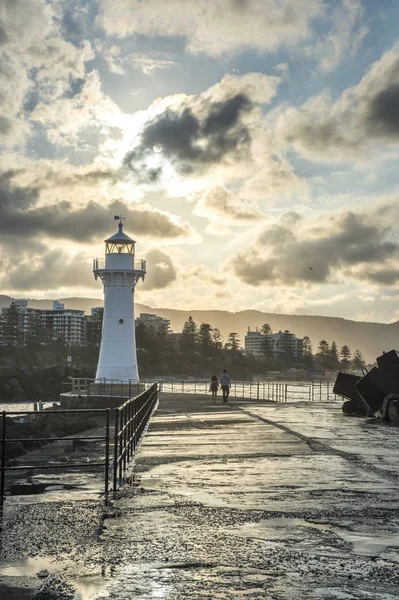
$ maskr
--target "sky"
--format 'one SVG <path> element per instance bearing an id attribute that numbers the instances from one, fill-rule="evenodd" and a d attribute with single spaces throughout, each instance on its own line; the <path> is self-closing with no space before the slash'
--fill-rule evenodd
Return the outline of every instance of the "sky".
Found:
<path id="1" fill-rule="evenodd" d="M 367 321 L 391 322 L 399 319 L 399 212 L 397 170 L 399 154 L 399 3 L 394 0 L 3 0 L 0 5 L 0 293 L 16 297 L 55 298 L 70 296 L 102 297 L 101 282 L 93 280 L 92 259 L 104 256 L 104 240 L 117 230 L 113 215 L 124 216 L 124 231 L 136 240 L 136 256 L 147 260 L 147 279 L 137 285 L 135 299 L 152 307 L 223 310 L 257 309 L 266 312 L 334 316 Z"/>

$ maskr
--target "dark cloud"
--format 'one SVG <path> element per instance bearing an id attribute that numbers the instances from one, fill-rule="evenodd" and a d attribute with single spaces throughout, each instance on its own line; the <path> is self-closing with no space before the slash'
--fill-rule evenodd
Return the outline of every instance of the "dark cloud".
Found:
<path id="1" fill-rule="evenodd" d="M 208 101 L 203 104 L 200 114 L 196 115 L 191 107 L 186 106 L 179 110 L 170 108 L 150 122 L 145 126 L 141 136 L 140 145 L 125 156 L 124 164 L 134 171 L 139 178 L 149 181 L 157 180 L 161 174 L 162 168 L 150 168 L 146 166 L 146 159 L 154 153 L 153 147 L 158 145 L 162 146 L 163 155 L 170 160 L 180 174 L 187 174 L 196 171 L 200 171 L 210 165 L 222 162 L 230 155 L 238 156 L 247 149 L 251 140 L 248 128 L 242 121 L 242 117 L 252 109 L 253 105 L 249 98 L 243 93 L 238 93 L 223 101 Z"/>
<path id="2" fill-rule="evenodd" d="M 389 240 L 389 229 L 379 221 L 376 215 L 364 216 L 351 212 L 347 212 L 311 227 L 296 227 L 294 222 L 291 226 L 277 225 L 264 231 L 250 248 L 236 254 L 232 261 L 232 269 L 240 279 L 251 285 L 259 286 L 266 282 L 270 285 L 294 285 L 300 283 L 322 283 L 330 281 L 340 272 L 353 277 L 377 282 L 379 276 L 381 282 L 388 283 L 390 275 L 378 269 L 398 254 L 398 244 Z"/>
<path id="3" fill-rule="evenodd" d="M 106 206 L 93 201 L 78 209 L 70 201 L 60 201 L 52 205 L 38 206 L 40 192 L 39 188 L 33 188 L 25 189 L 13 184 L 12 179 L 19 172 L 15 171 L 9 171 L 0 175 L 0 233 L 3 244 L 17 237 L 25 242 L 46 236 L 51 238 L 71 240 L 84 243 L 96 241 L 100 238 L 109 234 L 113 214 L 123 214 L 126 219 L 126 228 L 132 235 L 165 238 L 189 237 L 192 233 L 190 227 L 186 224 L 177 222 L 169 215 L 151 208 L 145 205 L 129 205 L 121 200 L 117 200 Z"/>
<path id="4" fill-rule="evenodd" d="M 277 128 L 287 141 L 303 152 L 316 160 L 331 161 L 346 159 L 350 156 L 360 155 L 373 144 L 381 145 L 381 140 L 396 144 L 399 140 L 399 49 L 395 46 L 392 50 L 384 54 L 382 58 L 374 64 L 357 86 L 348 89 L 334 102 L 326 90 L 312 98 L 299 108 L 287 109 L 278 120 Z"/>
<path id="5" fill-rule="evenodd" d="M 395 84 L 390 86 L 378 93 L 375 97 L 371 99 L 370 105 L 369 118 L 371 125 L 378 130 L 384 135 L 395 137 L 399 137 L 399 84 Z"/>
<path id="6" fill-rule="evenodd" d="M 143 290 L 149 291 L 150 290 L 165 288 L 171 283 L 176 280 L 176 272 L 172 260 L 169 255 L 162 251 L 157 249 L 148 251 L 145 257 L 147 262 L 147 274 L 143 286 Z"/>
<path id="7" fill-rule="evenodd" d="M 6 43 L 7 42 L 9 37 L 4 27 L 0 25 L 0 46 Z"/>
<path id="8" fill-rule="evenodd" d="M 378 284 L 387 285 L 393 285 L 399 283 L 399 269 L 395 268 L 378 268 L 373 270 L 369 269 L 360 272 L 357 276 L 359 279 L 364 280 Z"/>

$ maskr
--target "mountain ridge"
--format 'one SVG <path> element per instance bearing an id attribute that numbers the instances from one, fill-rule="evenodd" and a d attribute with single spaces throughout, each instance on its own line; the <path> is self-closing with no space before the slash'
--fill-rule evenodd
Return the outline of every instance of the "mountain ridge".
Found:
<path id="1" fill-rule="evenodd" d="M 399 321 L 392 323 L 386 323 L 355 321 L 341 317 L 331 317 L 316 315 L 294 315 L 275 313 L 269 313 L 250 309 L 234 312 L 219 310 L 187 310 L 153 307 L 136 302 L 135 307 L 136 316 L 143 312 L 154 313 L 170 320 L 172 331 L 180 332 L 184 323 L 190 314 L 197 324 L 206 322 L 215 327 L 219 327 L 225 340 L 230 332 L 237 332 L 243 345 L 244 336 L 249 326 L 253 330 L 266 322 L 270 324 L 273 331 L 289 329 L 299 337 L 309 336 L 313 344 L 313 351 L 316 352 L 319 341 L 325 339 L 330 343 L 335 340 L 339 348 L 346 343 L 352 350 L 359 349 L 363 354 L 366 361 L 373 362 L 377 356 L 383 352 L 399 346 Z M 103 299 L 71 297 L 58 299 L 68 308 L 84 310 L 89 315 L 92 307 L 103 306 Z M 29 301 L 29 306 L 33 308 L 51 308 L 53 300 L 49 299 L 38 300 L 25 298 Z M 0 307 L 8 306 L 14 298 L 4 295 L 0 295 Z"/>

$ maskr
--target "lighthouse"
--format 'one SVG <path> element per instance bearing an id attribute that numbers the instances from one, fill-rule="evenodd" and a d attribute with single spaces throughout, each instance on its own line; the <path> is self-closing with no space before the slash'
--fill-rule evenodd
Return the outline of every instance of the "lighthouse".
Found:
<path id="1" fill-rule="evenodd" d="M 136 284 L 139 279 L 144 279 L 146 272 L 146 261 L 135 258 L 135 241 L 123 232 L 122 217 L 115 216 L 114 220 L 119 220 L 117 233 L 105 240 L 105 259 L 94 259 L 93 266 L 94 279 L 100 278 L 104 288 L 104 308 L 101 345 L 96 375 L 96 381 L 127 381 L 139 382 L 135 336 L 134 309 L 134 293 Z"/>

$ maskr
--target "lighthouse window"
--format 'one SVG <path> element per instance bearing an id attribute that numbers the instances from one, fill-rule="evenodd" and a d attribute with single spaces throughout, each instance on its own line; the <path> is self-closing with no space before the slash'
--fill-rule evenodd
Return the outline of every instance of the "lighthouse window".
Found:
<path id="1" fill-rule="evenodd" d="M 120 324 L 123 324 L 124 323 L 124 319 L 122 318 L 120 318 L 119 321 Z"/>

